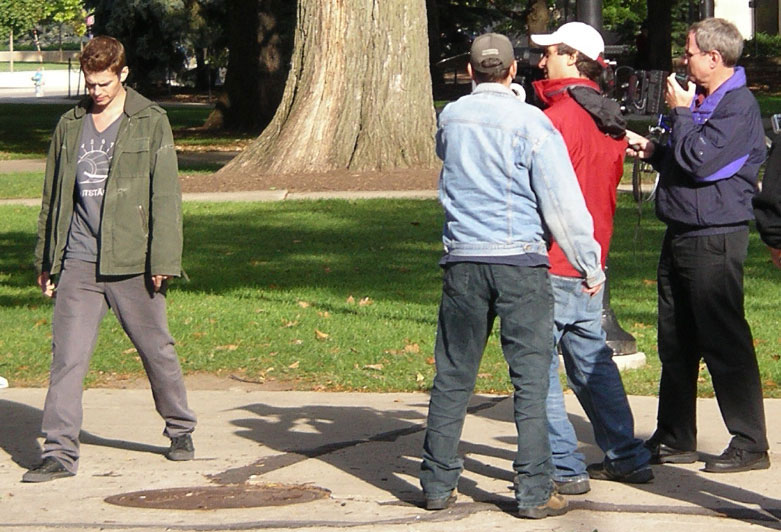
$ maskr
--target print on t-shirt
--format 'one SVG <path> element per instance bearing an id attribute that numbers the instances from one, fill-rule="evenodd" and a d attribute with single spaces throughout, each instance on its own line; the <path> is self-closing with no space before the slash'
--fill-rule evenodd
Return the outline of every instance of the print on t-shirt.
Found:
<path id="1" fill-rule="evenodd" d="M 100 133 L 96 129 L 91 115 L 87 115 L 81 135 L 78 162 L 77 160 L 74 212 L 71 222 L 66 249 L 65 257 L 93 262 L 97 260 L 101 213 L 106 184 L 114 152 L 115 143 L 121 119 L 118 119 Z"/>

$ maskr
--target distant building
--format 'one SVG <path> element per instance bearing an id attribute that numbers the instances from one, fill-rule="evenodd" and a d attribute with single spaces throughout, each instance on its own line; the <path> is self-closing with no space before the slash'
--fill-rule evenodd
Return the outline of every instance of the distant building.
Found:
<path id="1" fill-rule="evenodd" d="M 714 0 L 714 15 L 731 21 L 736 25 L 745 39 L 750 39 L 758 32 L 774 35 L 778 34 L 781 26 L 779 5 L 781 0 Z"/>

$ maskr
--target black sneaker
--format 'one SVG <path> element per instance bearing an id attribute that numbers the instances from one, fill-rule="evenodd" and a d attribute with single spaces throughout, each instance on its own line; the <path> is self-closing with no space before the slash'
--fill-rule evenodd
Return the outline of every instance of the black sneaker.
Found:
<path id="1" fill-rule="evenodd" d="M 443 497 L 437 498 L 426 498 L 425 505 L 426 510 L 443 510 L 448 508 L 452 506 L 455 502 L 457 498 L 456 490 L 452 490 L 448 495 Z"/>
<path id="2" fill-rule="evenodd" d="M 723 473 L 738 472 L 762 469 L 766 469 L 770 467 L 770 460 L 767 452 L 752 452 L 737 448 L 732 447 L 728 447 L 720 456 L 707 460 L 702 471 L 717 473 Z"/>
<path id="3" fill-rule="evenodd" d="M 47 457 L 37 466 L 27 471 L 22 478 L 22 482 L 36 483 L 49 481 L 61 478 L 70 477 L 76 475 L 72 472 L 67 470 L 62 463 L 51 457 Z"/>
<path id="4" fill-rule="evenodd" d="M 169 448 L 165 455 L 167 459 L 174 461 L 183 461 L 192 460 L 194 457 L 194 447 L 190 433 L 184 435 L 171 438 L 171 443 Z"/>
<path id="5" fill-rule="evenodd" d="M 551 516 L 556 516 L 565 514 L 568 510 L 568 503 L 566 499 L 558 493 L 554 492 L 546 503 L 539 506 L 528 508 L 519 508 L 518 513 L 519 517 L 534 519 L 540 519 Z"/>
<path id="6" fill-rule="evenodd" d="M 587 471 L 591 479 L 602 480 L 607 480 L 625 483 L 636 484 L 640 484 L 650 482 L 654 477 L 652 470 L 648 465 L 641 466 L 633 471 L 623 474 L 613 473 L 606 469 L 604 462 L 598 463 L 587 465 Z"/>

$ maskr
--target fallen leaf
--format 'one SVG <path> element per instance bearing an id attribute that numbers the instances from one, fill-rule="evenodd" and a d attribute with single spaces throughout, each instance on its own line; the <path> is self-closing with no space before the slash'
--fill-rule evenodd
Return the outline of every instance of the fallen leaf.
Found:
<path id="1" fill-rule="evenodd" d="M 419 344 L 415 343 L 411 343 L 413 344 L 407 344 L 404 348 L 404 352 L 409 353 L 418 353 L 420 352 L 420 348 Z"/>
<path id="2" fill-rule="evenodd" d="M 292 346 L 293 345 L 299 345 L 303 344 L 303 340 L 299 339 L 295 339 L 291 341 Z"/>
<path id="3" fill-rule="evenodd" d="M 346 299 L 346 303 L 349 304 L 354 304 L 355 300 L 353 296 L 351 295 Z"/>
<path id="4" fill-rule="evenodd" d="M 130 354 L 135 353 L 138 351 L 134 348 L 130 348 L 123 351 L 122 350 L 122 354 L 126 355 Z"/>
<path id="5" fill-rule="evenodd" d="M 367 306 L 373 304 L 373 301 L 368 297 L 363 297 L 359 302 L 359 306 Z"/>
<path id="6" fill-rule="evenodd" d="M 781 356 L 777 355 L 779 354 L 770 355 L 772 356 L 770 357 L 775 361 L 779 361 L 780 358 L 781 360 Z"/>
<path id="7" fill-rule="evenodd" d="M 491 377 L 491 374 L 489 373 L 478 373 L 477 377 L 481 379 L 486 379 Z"/>
<path id="8" fill-rule="evenodd" d="M 297 303 L 299 307 L 303 308 L 307 308 L 310 307 L 310 303 L 303 301 L 298 301 Z"/>
<path id="9" fill-rule="evenodd" d="M 417 373 L 416 374 L 416 382 L 421 382 L 425 380 L 425 377 L 419 372 Z"/>
<path id="10" fill-rule="evenodd" d="M 330 313 L 327 311 L 318 311 L 318 315 L 324 318 L 330 318 Z"/>
<path id="11" fill-rule="evenodd" d="M 35 322 L 34 326 L 37 327 L 48 324 L 46 318 L 41 318 Z"/>
<path id="12" fill-rule="evenodd" d="M 434 357 L 429 357 L 425 359 L 426 364 L 433 365 L 435 364 L 435 360 Z"/>
<path id="13" fill-rule="evenodd" d="M 192 333 L 192 336 L 196 338 L 200 338 L 206 335 L 207 333 L 198 331 L 200 332 L 196 332 Z"/>
<path id="14" fill-rule="evenodd" d="M 315 336 L 317 340 L 324 340 L 329 339 L 330 335 L 321 331 L 317 329 L 315 329 Z"/>
<path id="15" fill-rule="evenodd" d="M 229 351 L 233 351 L 237 349 L 239 347 L 238 344 L 226 344 L 228 345 L 223 345 L 215 347 L 215 350 L 220 351 L 225 350 Z"/>
<path id="16" fill-rule="evenodd" d="M 364 369 L 368 369 L 380 371 L 384 368 L 383 364 L 368 364 L 363 366 Z"/>
<path id="17" fill-rule="evenodd" d="M 657 284 L 657 282 L 656 280 L 648 279 L 644 279 L 643 282 L 644 285 L 648 286 Z"/>
<path id="18" fill-rule="evenodd" d="M 288 366 L 289 369 L 295 369 L 299 367 L 300 362 L 298 361 L 296 361 Z"/>
<path id="19" fill-rule="evenodd" d="M 298 321 L 285 321 L 282 325 L 286 328 L 291 328 L 296 326 L 297 324 L 298 326 Z"/>

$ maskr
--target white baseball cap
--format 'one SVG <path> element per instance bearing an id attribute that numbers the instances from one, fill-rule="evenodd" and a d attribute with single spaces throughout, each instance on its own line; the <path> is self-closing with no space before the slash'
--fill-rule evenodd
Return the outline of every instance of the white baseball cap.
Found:
<path id="1" fill-rule="evenodd" d="M 598 31 L 590 25 L 580 22 L 570 22 L 563 25 L 551 34 L 535 34 L 531 35 L 531 40 L 536 44 L 542 46 L 548 46 L 560 44 L 564 44 L 580 52 L 590 59 L 597 61 L 604 66 L 604 61 L 601 56 L 604 52 L 604 42 L 602 37 Z"/>

